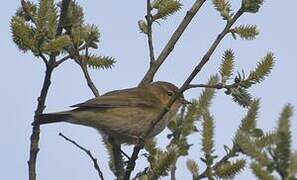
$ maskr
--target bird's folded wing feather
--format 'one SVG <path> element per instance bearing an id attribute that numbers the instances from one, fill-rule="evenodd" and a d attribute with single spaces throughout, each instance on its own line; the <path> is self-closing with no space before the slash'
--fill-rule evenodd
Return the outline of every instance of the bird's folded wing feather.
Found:
<path id="1" fill-rule="evenodd" d="M 92 99 L 89 100 L 85 102 L 73 105 L 70 107 L 84 107 L 103 108 L 124 107 L 153 107 L 157 104 L 159 100 L 156 98 L 149 96 L 149 97 L 143 92 L 136 89 L 136 90 L 132 89 L 126 90 L 119 90 L 111 92 L 108 93 L 102 96 Z"/>

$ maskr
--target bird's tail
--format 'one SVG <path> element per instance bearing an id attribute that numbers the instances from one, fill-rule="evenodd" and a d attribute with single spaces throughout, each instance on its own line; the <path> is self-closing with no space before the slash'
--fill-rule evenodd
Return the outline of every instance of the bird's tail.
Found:
<path id="1" fill-rule="evenodd" d="M 31 124 L 34 125 L 38 125 L 52 123 L 60 122 L 64 122 L 68 120 L 70 118 L 71 114 L 66 112 L 63 112 L 59 113 L 53 113 L 43 114 L 37 115 L 35 118 L 37 119 Z"/>

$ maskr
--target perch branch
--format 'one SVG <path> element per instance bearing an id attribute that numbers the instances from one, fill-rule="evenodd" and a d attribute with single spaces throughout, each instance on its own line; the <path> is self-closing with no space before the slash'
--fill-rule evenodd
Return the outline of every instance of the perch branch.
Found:
<path id="1" fill-rule="evenodd" d="M 221 83 L 218 83 L 214 85 L 202 84 L 190 84 L 187 88 L 187 89 L 198 88 L 206 88 L 221 89 L 228 89 L 235 88 L 239 86 L 239 83 L 235 83 L 227 85 L 225 85 Z"/>
<path id="2" fill-rule="evenodd" d="M 229 30 L 239 17 L 243 14 L 243 10 L 240 8 L 233 17 L 226 25 L 225 27 L 212 44 L 208 51 L 206 53 L 183 84 L 179 89 L 175 95 L 171 98 L 166 107 L 164 107 L 152 122 L 149 129 L 141 139 L 145 139 L 152 131 L 156 125 L 164 116 L 170 109 L 171 107 L 177 99 L 181 96 L 183 92 L 187 90 L 189 86 L 192 81 L 201 70 L 204 66 L 209 60 L 211 56 L 221 41 L 225 36 L 225 35 L 229 33 Z M 135 166 L 135 162 L 138 158 L 138 154 L 143 147 L 143 140 L 135 146 L 132 155 L 131 159 L 128 163 L 125 176 L 125 180 L 129 180 L 132 171 L 134 170 Z"/>

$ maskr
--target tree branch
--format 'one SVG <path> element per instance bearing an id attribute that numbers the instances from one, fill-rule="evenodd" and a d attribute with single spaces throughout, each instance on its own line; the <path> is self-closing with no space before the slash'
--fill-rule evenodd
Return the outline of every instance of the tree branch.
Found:
<path id="1" fill-rule="evenodd" d="M 82 58 L 79 53 L 79 51 L 77 51 L 74 56 L 74 58 L 76 61 L 80 66 L 82 70 L 86 80 L 89 87 L 93 93 L 95 97 L 99 97 L 100 95 L 98 90 L 94 84 L 89 74 L 86 64 Z"/>
<path id="2" fill-rule="evenodd" d="M 154 63 L 150 65 L 149 69 L 146 73 L 139 85 L 140 86 L 147 84 L 153 81 L 154 75 L 155 75 L 157 71 L 174 48 L 175 45 L 189 24 L 200 8 L 206 0 L 196 0 L 195 2 L 189 11 L 187 11 L 186 15 L 175 31 L 166 45 Z"/>
<path id="3" fill-rule="evenodd" d="M 239 151 L 236 145 L 233 145 L 233 148 L 223 157 L 211 168 L 214 170 L 215 170 L 220 166 L 228 161 L 230 158 L 235 157 L 237 152 L 239 152 Z M 202 179 L 206 177 L 207 177 L 208 169 L 207 169 L 203 171 L 198 177 L 194 178 L 194 180 L 197 180 Z"/>
<path id="4" fill-rule="evenodd" d="M 73 140 L 72 140 L 64 135 L 65 134 L 59 133 L 59 137 L 60 136 L 66 140 L 67 141 L 68 141 L 73 144 L 80 149 L 86 153 L 90 158 L 93 161 L 94 167 L 98 173 L 99 178 L 102 180 L 104 180 L 103 174 L 99 167 L 97 159 L 91 154 L 90 150 L 87 149 L 83 147 Z"/>
<path id="5" fill-rule="evenodd" d="M 59 60 L 56 61 L 55 66 L 57 67 L 67 60 L 73 58 L 73 54 L 70 54 L 64 57 Z M 88 46 L 88 44 L 86 44 L 82 45 L 82 46 L 78 48 L 78 52 L 79 52 L 87 48 Z"/>
<path id="6" fill-rule="evenodd" d="M 221 89 L 226 89 L 235 88 L 239 86 L 239 83 L 235 83 L 227 85 L 225 85 L 221 83 L 218 83 L 213 85 L 203 84 L 191 84 L 187 87 L 187 91 L 188 89 L 197 88 L 206 88 Z"/>
<path id="7" fill-rule="evenodd" d="M 139 142 L 134 146 L 132 156 L 131 154 L 130 160 L 129 160 L 127 165 L 125 174 L 124 179 L 125 180 L 129 180 L 132 172 L 133 171 L 135 167 L 136 161 L 138 159 L 138 155 L 141 150 L 142 148 L 143 150 L 144 144 L 143 140 L 139 139 Z"/>
<path id="8" fill-rule="evenodd" d="M 45 64 L 47 68 L 49 65 L 49 64 L 46 58 L 43 54 L 40 53 L 39 55 Z"/>
<path id="9" fill-rule="evenodd" d="M 150 127 L 145 134 L 141 139 L 146 139 L 148 136 L 152 131 L 158 122 L 160 122 L 164 115 L 169 111 L 171 107 L 177 99 L 181 96 L 183 92 L 187 90 L 189 86 L 192 81 L 201 70 L 204 66 L 209 60 L 211 56 L 221 41 L 229 31 L 229 30 L 239 17 L 242 15 L 244 11 L 240 8 L 233 17 L 226 25 L 225 27 L 212 44 L 208 51 L 206 53 L 202 58 L 199 63 L 194 69 L 192 72 L 175 95 L 171 98 L 166 107 L 164 107 L 156 117 L 154 121 L 153 120 L 150 126 Z M 135 164 L 136 159 L 137 161 L 138 154 L 143 147 L 143 143 L 140 143 L 135 146 L 132 154 L 133 158 L 131 156 L 131 160 L 128 163 L 125 176 L 126 180 L 128 180 L 130 177 L 131 172 L 134 170 Z"/>
<path id="10" fill-rule="evenodd" d="M 42 113 L 45 108 L 45 103 L 49 88 L 51 83 L 51 79 L 52 73 L 55 67 L 56 59 L 56 55 L 51 55 L 49 59 L 50 60 L 45 63 L 46 65 L 46 70 L 44 79 L 41 92 L 39 98 L 38 96 L 38 101 L 37 108 L 35 112 L 35 116 L 36 116 Z M 36 163 L 37 157 L 39 150 L 39 145 L 40 127 L 39 125 L 35 125 L 32 129 L 32 133 L 30 139 L 30 153 L 28 162 L 28 166 L 29 180 L 36 180 Z M 56 31 L 57 36 L 61 35 L 62 31 L 61 26 L 66 16 L 70 0 L 63 0 L 61 13 L 60 16 L 59 22 L 59 26 Z M 26 1 L 21 1 L 22 5 L 24 5 Z M 44 62 L 46 60 L 42 55 L 41 58 L 42 58 Z M 34 121 L 38 121 L 34 118 L 33 122 Z"/>
<path id="11" fill-rule="evenodd" d="M 152 26 L 153 20 L 151 12 L 152 8 L 151 9 L 151 4 L 150 0 L 147 0 L 147 13 L 146 18 L 148 29 L 147 35 L 148 39 L 149 50 L 150 60 L 150 66 L 155 62 L 154 51 L 152 36 Z"/>
<path id="12" fill-rule="evenodd" d="M 37 156 L 39 151 L 40 125 L 36 125 L 32 127 L 32 133 L 30 139 L 30 154 L 28 162 L 28 166 L 29 180 L 36 180 L 36 164 Z M 51 57 L 49 61 L 49 65 L 47 67 L 46 65 L 46 70 L 44 79 L 40 95 L 37 100 L 38 102 L 37 107 L 35 111 L 34 117 L 42 113 L 45 108 L 45 103 L 49 88 L 51 83 L 51 79 L 52 73 L 54 68 L 53 63 L 55 61 L 55 57 Z M 33 122 L 38 120 L 34 118 Z"/>

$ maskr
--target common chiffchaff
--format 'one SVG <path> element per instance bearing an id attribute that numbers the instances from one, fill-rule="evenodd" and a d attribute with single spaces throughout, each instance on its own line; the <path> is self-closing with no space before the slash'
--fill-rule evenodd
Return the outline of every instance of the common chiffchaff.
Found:
<path id="1" fill-rule="evenodd" d="M 136 142 L 136 137 L 142 136 L 150 128 L 151 124 L 156 118 L 157 114 L 165 107 L 173 94 L 177 92 L 178 88 L 171 83 L 158 81 L 141 87 L 111 91 L 101 96 L 70 107 L 76 107 L 73 110 L 39 115 L 33 125 L 60 122 L 66 122 L 83 125 L 95 128 L 104 135 L 111 136 L 119 143 L 124 143 L 131 144 Z M 151 132 L 148 137 L 153 137 L 160 133 L 165 128 L 169 122 L 175 115 L 181 105 L 187 102 L 182 95 L 175 102 L 170 109 L 154 128 Z"/>

